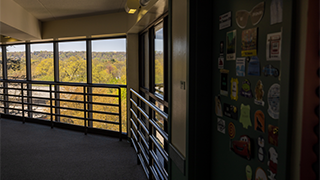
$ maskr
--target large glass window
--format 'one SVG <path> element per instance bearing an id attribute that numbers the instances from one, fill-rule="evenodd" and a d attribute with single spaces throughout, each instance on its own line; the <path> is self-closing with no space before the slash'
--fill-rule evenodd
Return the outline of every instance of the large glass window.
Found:
<path id="1" fill-rule="evenodd" d="M 155 27 L 155 63 L 154 61 L 155 69 L 155 92 L 162 95 L 164 94 L 164 63 L 163 56 L 164 58 L 163 35 L 163 23 L 161 23 Z"/>
<path id="2" fill-rule="evenodd" d="M 107 84 L 126 84 L 126 39 L 109 39 L 107 40 L 93 40 L 92 43 L 92 83 Z"/>
<path id="3" fill-rule="evenodd" d="M 0 79 L 3 79 L 3 67 L 2 62 L 3 64 L 2 59 L 2 48 L 0 45 Z"/>
<path id="4" fill-rule="evenodd" d="M 44 43 L 40 44 L 31 44 L 31 80 L 50 81 L 54 81 L 54 73 L 53 54 L 53 43 Z"/>
<path id="5" fill-rule="evenodd" d="M 82 82 L 86 83 L 87 81 L 86 60 L 86 41 L 77 41 L 73 42 L 60 42 L 59 45 L 59 81 L 62 82 L 78 82 L 76 83 Z"/>
<path id="6" fill-rule="evenodd" d="M 26 62 L 25 45 L 10 45 L 6 47 L 7 53 L 7 75 L 9 80 L 13 80 L 11 79 L 18 80 L 26 80 Z"/>

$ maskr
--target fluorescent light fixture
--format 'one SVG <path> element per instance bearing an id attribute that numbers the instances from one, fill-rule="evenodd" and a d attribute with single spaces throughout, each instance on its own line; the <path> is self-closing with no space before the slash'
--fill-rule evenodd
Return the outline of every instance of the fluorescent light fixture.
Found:
<path id="1" fill-rule="evenodd" d="M 125 7 L 125 11 L 129 14 L 134 14 L 140 7 L 140 5 L 139 0 L 127 0 Z"/>

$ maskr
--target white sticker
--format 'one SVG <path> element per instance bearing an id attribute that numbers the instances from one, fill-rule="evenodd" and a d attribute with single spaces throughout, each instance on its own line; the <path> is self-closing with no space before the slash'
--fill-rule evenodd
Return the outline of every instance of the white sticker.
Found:
<path id="1" fill-rule="evenodd" d="M 225 120 L 218 118 L 217 119 L 217 130 L 222 133 L 225 134 Z"/>
<path id="2" fill-rule="evenodd" d="M 221 30 L 231 26 L 231 11 L 229 12 L 219 16 L 219 20 L 220 22 L 219 26 L 219 30 Z"/>

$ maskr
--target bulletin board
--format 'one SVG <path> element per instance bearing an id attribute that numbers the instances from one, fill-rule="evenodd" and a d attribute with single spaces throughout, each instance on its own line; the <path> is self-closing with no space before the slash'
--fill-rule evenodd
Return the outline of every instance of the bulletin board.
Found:
<path id="1" fill-rule="evenodd" d="M 290 80 L 291 52 L 292 4 L 291 0 L 268 0 L 264 1 L 254 0 L 226 0 L 215 2 L 213 9 L 214 22 L 213 57 L 214 64 L 213 69 L 213 115 L 212 168 L 212 179 L 244 179 L 275 180 L 287 179 L 288 161 L 289 156 L 290 120 Z"/>

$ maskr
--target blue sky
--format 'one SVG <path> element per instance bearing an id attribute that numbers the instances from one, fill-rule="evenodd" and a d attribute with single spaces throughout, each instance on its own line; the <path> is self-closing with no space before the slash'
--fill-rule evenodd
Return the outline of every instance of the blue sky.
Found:
<path id="1" fill-rule="evenodd" d="M 95 52 L 125 52 L 126 50 L 126 39 L 110 39 L 106 40 L 93 40 L 92 43 L 92 51 Z M 73 41 L 69 42 L 63 42 L 59 43 L 59 51 L 85 51 L 86 49 L 85 45 L 85 41 Z M 31 44 L 31 52 L 36 51 L 53 51 L 53 44 L 51 43 L 41 43 L 39 44 Z M 162 52 L 163 48 L 163 42 L 162 38 L 161 33 L 157 33 L 157 39 L 155 39 L 155 46 L 157 51 L 161 50 Z M 25 45 L 14 45 L 12 46 L 7 46 L 8 53 L 9 52 L 25 51 Z"/>

